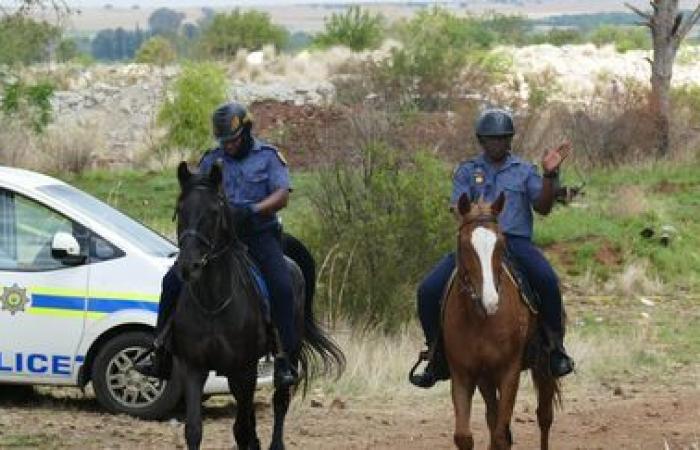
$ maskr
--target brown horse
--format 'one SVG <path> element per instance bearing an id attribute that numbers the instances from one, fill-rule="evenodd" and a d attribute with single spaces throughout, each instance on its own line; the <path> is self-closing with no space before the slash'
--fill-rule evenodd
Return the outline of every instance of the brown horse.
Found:
<path id="1" fill-rule="evenodd" d="M 518 286 L 506 268 L 504 257 L 506 249 L 505 239 L 498 226 L 497 218 L 504 206 L 505 198 L 502 193 L 493 204 L 482 202 L 472 203 L 465 194 L 459 199 L 458 208 L 461 220 L 458 236 L 457 272 L 450 284 L 444 306 L 444 320 L 443 333 L 446 357 L 449 364 L 456 423 L 454 441 L 459 450 L 472 449 L 474 442 L 470 428 L 471 403 L 475 388 L 479 388 L 486 404 L 486 418 L 490 434 L 490 450 L 510 449 L 512 443 L 510 424 L 519 384 L 521 370 L 530 368 L 538 397 L 537 417 L 541 433 L 541 449 L 546 450 L 549 446 L 549 432 L 552 423 L 554 403 L 560 401 L 560 386 L 549 370 L 544 342 L 539 331 L 537 317 L 522 300 Z"/>

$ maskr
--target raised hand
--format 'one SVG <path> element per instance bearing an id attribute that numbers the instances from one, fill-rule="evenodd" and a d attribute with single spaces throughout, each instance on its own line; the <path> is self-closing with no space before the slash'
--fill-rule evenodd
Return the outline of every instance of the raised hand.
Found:
<path id="1" fill-rule="evenodd" d="M 559 168 L 561 164 L 572 152 L 572 146 L 570 142 L 566 141 L 557 147 L 548 151 L 543 158 L 542 162 L 542 166 L 544 173 L 551 173 L 555 171 Z"/>

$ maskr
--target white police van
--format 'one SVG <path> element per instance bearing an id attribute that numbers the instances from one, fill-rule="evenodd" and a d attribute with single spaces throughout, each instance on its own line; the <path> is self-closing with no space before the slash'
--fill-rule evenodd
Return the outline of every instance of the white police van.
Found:
<path id="1" fill-rule="evenodd" d="M 142 354 L 153 338 L 162 276 L 173 263 L 178 250 L 170 241 L 95 198 L 59 180 L 30 171 L 0 166 L 0 383 L 62 385 L 83 387 L 91 382 L 98 401 L 109 411 L 126 413 L 145 418 L 158 418 L 167 415 L 180 400 L 182 393 L 179 381 L 164 382 L 142 376 L 133 370 L 133 360 Z M 224 379 L 211 376 L 205 388 L 205 393 L 229 392 Z M 265 364 L 261 368 L 261 382 L 270 382 L 270 368 Z"/>

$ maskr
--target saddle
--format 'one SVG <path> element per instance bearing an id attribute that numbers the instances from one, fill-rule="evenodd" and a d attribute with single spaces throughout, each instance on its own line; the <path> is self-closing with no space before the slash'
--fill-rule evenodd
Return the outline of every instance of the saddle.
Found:
<path id="1" fill-rule="evenodd" d="M 507 255 L 502 262 L 505 275 L 511 279 L 516 285 L 520 293 L 520 299 L 528 308 L 534 314 L 538 314 L 541 304 L 541 300 L 538 294 L 533 288 L 522 271 L 517 265 L 513 259 Z M 454 284 L 458 269 L 455 267 L 443 292 L 441 304 L 442 311 L 441 316 L 441 327 L 444 317 L 444 311 L 447 298 Z"/>

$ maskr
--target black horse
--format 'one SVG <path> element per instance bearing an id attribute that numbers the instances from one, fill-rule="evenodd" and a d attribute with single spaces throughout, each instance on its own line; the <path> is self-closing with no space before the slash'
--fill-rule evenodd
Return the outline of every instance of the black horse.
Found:
<path id="1" fill-rule="evenodd" d="M 211 369 L 227 377 L 230 390 L 237 402 L 237 412 L 233 432 L 238 448 L 242 450 L 261 449 L 256 431 L 253 399 L 256 386 L 258 360 L 275 349 L 277 342 L 270 330 L 260 294 L 251 271 L 251 262 L 244 246 L 236 236 L 236 216 L 222 192 L 222 168 L 216 163 L 208 174 L 192 174 L 184 162 L 177 168 L 181 191 L 177 205 L 177 229 L 180 248 L 178 266 L 185 283 L 177 303 L 170 332 L 175 374 L 183 378 L 187 413 L 185 435 L 189 450 L 199 448 L 202 437 L 201 403 L 203 386 Z M 289 356 L 291 364 L 300 366 L 304 390 L 310 377 L 336 369 L 338 376 L 345 365 L 344 355 L 337 345 L 327 336 L 314 319 L 313 298 L 315 275 L 305 277 L 313 285 L 305 289 L 305 278 L 298 266 L 290 261 L 294 293 L 296 329 L 300 340 L 300 348 Z M 270 449 L 284 449 L 283 425 L 291 398 L 291 389 L 282 387 L 274 390 L 274 427 Z"/>

